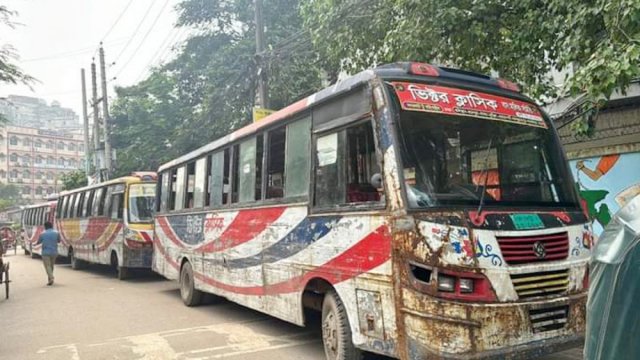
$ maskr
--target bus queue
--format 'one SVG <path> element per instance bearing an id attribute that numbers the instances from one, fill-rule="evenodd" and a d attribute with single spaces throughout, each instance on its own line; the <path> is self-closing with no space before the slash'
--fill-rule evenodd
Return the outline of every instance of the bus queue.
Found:
<path id="1" fill-rule="evenodd" d="M 124 280 L 131 268 L 148 268 L 177 283 L 186 306 L 197 306 L 207 292 L 300 326 L 305 326 L 307 309 L 320 312 L 326 359 L 359 359 L 364 351 L 402 359 L 439 357 L 450 358 L 545 354 L 580 343 L 584 335 L 589 260 L 592 238 L 589 220 L 581 209 L 555 128 L 539 107 L 508 81 L 421 63 L 397 63 L 366 70 L 163 165 L 156 174 L 140 173 L 61 193 L 57 200 L 25 208 L 22 217 L 26 253 L 39 254 L 34 242 L 44 220 L 53 221 L 62 238 L 58 252 L 69 259 L 74 270 L 86 263 L 111 265 Z"/>

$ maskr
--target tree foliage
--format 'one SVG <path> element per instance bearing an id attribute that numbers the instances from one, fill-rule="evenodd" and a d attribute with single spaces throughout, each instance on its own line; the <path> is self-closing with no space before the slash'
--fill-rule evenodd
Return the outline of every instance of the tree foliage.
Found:
<path id="1" fill-rule="evenodd" d="M 585 93 L 591 98 L 609 97 L 616 88 L 623 88 L 640 75 L 640 0 L 527 0 L 515 1 L 493 0 L 394 0 L 306 0 L 303 7 L 306 28 L 311 32 L 314 43 L 329 67 L 337 67 L 351 72 L 367 68 L 378 63 L 412 60 L 438 63 L 488 73 L 493 70 L 526 86 L 527 93 L 538 98 L 552 98 L 559 95 Z M 571 71 L 566 80 L 566 87 L 559 92 L 548 75 L 553 70 Z"/>
<path id="2" fill-rule="evenodd" d="M 16 84 L 21 83 L 28 84 L 32 83 L 35 79 L 22 71 L 15 63 L 18 57 L 14 47 L 9 44 L 0 44 L 0 83 L 5 83 Z M 12 19 L 17 13 L 2 5 L 0 5 L 0 28 L 5 27 L 14 28 L 15 24 Z"/>
<path id="3" fill-rule="evenodd" d="M 0 211 L 1 211 L 16 205 L 22 204 L 23 202 L 20 191 L 18 187 L 12 184 L 0 184 Z"/>
<path id="4" fill-rule="evenodd" d="M 82 170 L 75 170 L 70 172 L 63 174 L 60 178 L 63 184 L 63 190 L 71 190 L 85 186 L 88 184 L 87 177 L 86 173 Z"/>
<path id="5" fill-rule="evenodd" d="M 117 90 L 117 98 L 112 106 L 113 126 L 111 130 L 115 147 L 118 151 L 117 174 L 122 175 L 136 170 L 155 169 L 163 162 L 201 146 L 251 122 L 251 110 L 254 104 L 258 67 L 262 66 L 268 74 L 270 108 L 279 109 L 321 87 L 322 73 L 307 33 L 303 32 L 298 0 L 265 0 L 264 4 L 265 38 L 269 47 L 260 56 L 256 56 L 253 0 L 183 0 L 178 6 L 179 19 L 177 26 L 198 29 L 197 34 L 187 40 L 174 60 L 154 70 L 149 78 L 134 86 Z"/>

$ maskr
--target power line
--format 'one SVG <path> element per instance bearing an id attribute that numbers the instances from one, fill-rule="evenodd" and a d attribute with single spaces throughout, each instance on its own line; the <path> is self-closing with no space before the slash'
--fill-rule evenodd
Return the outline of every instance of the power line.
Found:
<path id="1" fill-rule="evenodd" d="M 122 11 L 118 16 L 114 23 L 112 25 L 107 32 L 102 38 L 102 40 L 103 42 L 106 38 L 115 27 L 122 17 L 127 10 L 130 6 L 132 4 L 133 0 L 130 0 Z"/>
<path id="2" fill-rule="evenodd" d="M 131 43 L 137 34 L 140 28 L 149 14 L 153 6 L 154 2 L 155 1 L 151 0 L 149 6 L 143 16 L 143 17 L 138 24 L 129 40 L 125 45 L 121 51 L 116 57 L 114 61 L 116 63 L 123 54 Z"/>
<path id="3" fill-rule="evenodd" d="M 172 48 L 172 47 L 183 39 L 180 39 L 185 32 L 187 28 L 183 28 L 178 31 L 178 28 L 174 27 L 167 35 L 150 60 L 140 73 L 136 79 L 134 83 L 138 83 L 152 66 L 157 59 L 161 64 L 164 57 L 168 50 Z"/>
<path id="4" fill-rule="evenodd" d="M 95 47 L 91 46 L 92 47 L 87 47 L 49 55 L 21 60 L 22 63 L 31 62 L 36 62 L 50 60 L 65 58 L 79 56 L 84 54 L 89 53 L 95 50 Z M 108 43 L 112 45 L 123 42 L 128 38 L 119 38 Z"/>
<path id="5" fill-rule="evenodd" d="M 143 37 L 138 46 L 134 51 L 129 58 L 120 69 L 116 74 L 115 77 L 117 77 L 122 72 L 135 56 L 139 50 L 145 42 L 146 39 L 153 29 L 160 18 L 165 9 L 169 2 L 169 0 L 165 0 L 165 1 L 153 22 L 148 30 Z"/>

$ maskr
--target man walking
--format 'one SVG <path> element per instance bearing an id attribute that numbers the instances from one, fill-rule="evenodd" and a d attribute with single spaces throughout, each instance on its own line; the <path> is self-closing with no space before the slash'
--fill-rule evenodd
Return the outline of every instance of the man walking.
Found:
<path id="1" fill-rule="evenodd" d="M 51 222 L 45 222 L 44 225 L 45 231 L 40 235 L 38 239 L 37 244 L 42 244 L 42 250 L 41 255 L 46 272 L 48 277 L 48 281 L 47 285 L 49 286 L 54 283 L 54 278 L 53 274 L 54 266 L 57 255 L 57 247 L 59 240 L 59 233 L 53 229 Z"/>

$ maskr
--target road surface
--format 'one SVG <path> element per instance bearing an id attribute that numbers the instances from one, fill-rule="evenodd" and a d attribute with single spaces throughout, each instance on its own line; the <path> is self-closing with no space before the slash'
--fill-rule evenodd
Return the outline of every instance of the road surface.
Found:
<path id="1" fill-rule="evenodd" d="M 269 359 L 324 360 L 323 348 L 318 331 L 295 326 L 223 300 L 214 300 L 208 305 L 191 308 L 182 305 L 176 284 L 150 273 L 135 274 L 133 279 L 125 281 L 116 280 L 110 269 L 100 266 L 90 266 L 80 271 L 74 271 L 67 265 L 57 265 L 55 269 L 56 282 L 52 287 L 46 286 L 46 276 L 41 260 L 18 254 L 8 256 L 4 259 L 10 261 L 12 278 L 10 299 L 4 300 L 4 292 L 0 290 L 0 359 L 74 360 L 93 359 Z M 582 360 L 579 349 L 548 357 L 543 360 Z"/>

